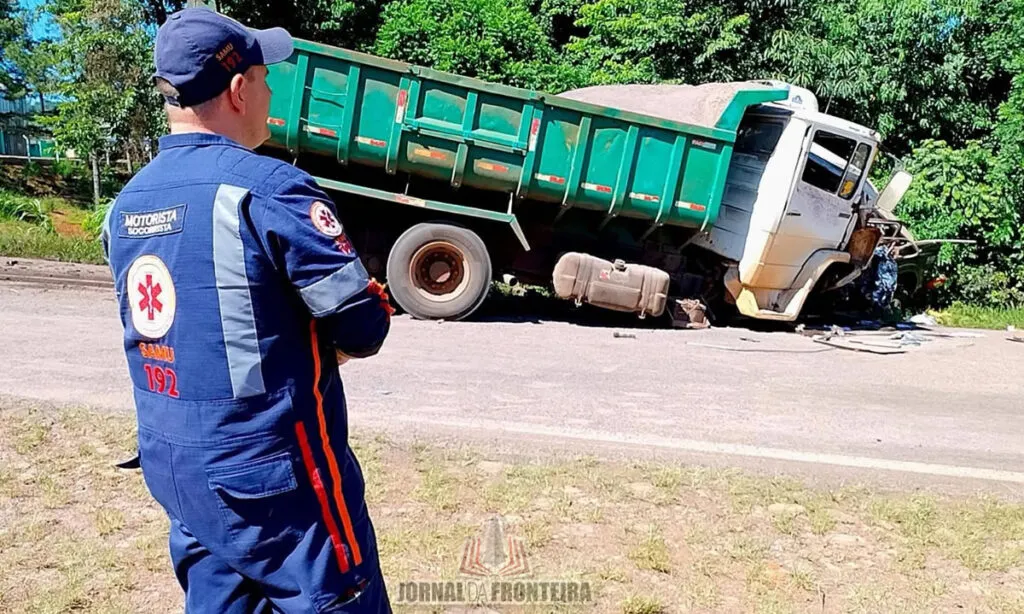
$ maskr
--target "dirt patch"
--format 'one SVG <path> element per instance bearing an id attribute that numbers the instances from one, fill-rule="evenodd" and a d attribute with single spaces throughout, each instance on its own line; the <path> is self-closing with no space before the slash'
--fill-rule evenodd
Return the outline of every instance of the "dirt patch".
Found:
<path id="1" fill-rule="evenodd" d="M 88 238 L 89 235 L 83 229 L 81 225 L 83 215 L 76 211 L 72 212 L 56 209 L 49 212 L 54 230 L 59 235 L 71 237 Z"/>
<path id="2" fill-rule="evenodd" d="M 366 475 L 368 504 L 377 526 L 382 564 L 393 600 L 400 601 L 422 582 L 469 581 L 459 573 L 467 540 L 485 535 L 497 516 L 508 543 L 522 543 L 530 574 L 514 580 L 584 584 L 591 599 L 585 604 L 558 603 L 553 609 L 644 614 L 663 612 L 994 612 L 1024 612 L 1024 507 L 989 498 L 958 499 L 875 493 L 863 488 L 811 489 L 796 481 L 662 463 L 609 463 L 586 457 L 556 462 L 527 462 L 492 458 L 480 448 L 400 445 L 382 437 L 365 436 L 353 443 Z M 180 611 L 181 599 L 166 554 L 166 520 L 145 491 L 140 474 L 110 467 L 133 448 L 132 419 L 80 410 L 46 411 L 8 403 L 0 423 L 0 569 L 0 611 L 28 612 Z M 493 607 L 515 611 L 552 611 L 552 605 L 526 604 L 514 601 Z M 440 590 L 437 601 L 415 606 L 443 612 L 454 607 Z"/>

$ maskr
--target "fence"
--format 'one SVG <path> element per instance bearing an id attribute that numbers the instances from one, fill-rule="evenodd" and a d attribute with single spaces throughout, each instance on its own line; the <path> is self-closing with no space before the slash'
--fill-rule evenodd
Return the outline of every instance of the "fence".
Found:
<path id="1" fill-rule="evenodd" d="M 33 97 L 22 97 L 13 100 L 5 97 L 0 90 L 0 156 L 6 156 L 32 158 L 53 158 L 57 156 L 52 138 L 38 135 L 38 127 L 31 131 L 30 119 L 40 112 L 41 103 Z"/>
<path id="2" fill-rule="evenodd" d="M 0 156 L 26 158 L 57 158 L 57 152 L 53 140 L 43 138 L 29 137 L 18 131 L 0 128 Z"/>

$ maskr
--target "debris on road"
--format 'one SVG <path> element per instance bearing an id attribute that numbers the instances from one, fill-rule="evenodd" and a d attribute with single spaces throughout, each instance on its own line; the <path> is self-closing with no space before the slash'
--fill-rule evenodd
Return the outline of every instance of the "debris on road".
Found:
<path id="1" fill-rule="evenodd" d="M 831 348 L 814 349 L 808 350 L 765 347 L 767 348 L 755 347 L 730 346 L 697 342 L 686 342 L 686 345 L 714 349 L 737 352 L 768 353 L 807 354 L 831 351 Z"/>
<path id="2" fill-rule="evenodd" d="M 882 344 L 872 344 L 856 339 L 838 338 L 818 336 L 811 339 L 815 342 L 820 343 L 835 348 L 884 355 L 906 353 L 906 349 L 902 347 Z"/>
<path id="3" fill-rule="evenodd" d="M 914 325 L 928 327 L 936 327 L 938 324 L 935 318 L 925 313 L 921 313 L 913 316 L 907 319 L 906 322 Z"/>
<path id="4" fill-rule="evenodd" d="M 1018 331 L 1015 326 L 1011 325 L 1007 325 L 1007 331 L 1011 335 L 1006 339 L 1009 341 L 1024 343 L 1024 331 Z"/>
<path id="5" fill-rule="evenodd" d="M 694 299 L 682 299 L 673 301 L 670 314 L 673 328 L 698 329 L 705 329 L 710 328 L 710 323 L 707 319 L 706 313 L 707 307 L 701 301 Z"/>
<path id="6" fill-rule="evenodd" d="M 637 337 L 635 333 L 625 333 L 617 331 L 613 333 L 614 338 L 636 339 Z"/>
<path id="7" fill-rule="evenodd" d="M 920 339 L 904 332 L 900 332 L 889 336 L 887 340 L 882 343 L 873 343 L 865 340 L 851 337 L 868 336 L 864 333 L 854 333 L 848 338 L 846 329 L 833 325 L 829 331 L 812 337 L 812 341 L 836 348 L 878 354 L 894 354 L 906 352 L 905 345 L 920 345 Z M 879 335 L 870 335 L 877 339 Z"/>

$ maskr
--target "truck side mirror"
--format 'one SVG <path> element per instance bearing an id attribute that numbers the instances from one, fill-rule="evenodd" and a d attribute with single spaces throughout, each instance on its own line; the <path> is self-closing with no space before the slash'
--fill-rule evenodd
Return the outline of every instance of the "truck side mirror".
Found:
<path id="1" fill-rule="evenodd" d="M 895 172 L 889 182 L 879 195 L 876 202 L 877 208 L 891 214 L 909 188 L 913 178 L 911 174 L 902 170 Z"/>

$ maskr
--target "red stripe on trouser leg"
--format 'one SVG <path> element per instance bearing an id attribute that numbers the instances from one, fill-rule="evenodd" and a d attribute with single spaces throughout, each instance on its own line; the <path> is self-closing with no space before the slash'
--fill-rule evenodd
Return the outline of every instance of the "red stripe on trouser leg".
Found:
<path id="1" fill-rule="evenodd" d="M 349 564 L 338 527 L 330 510 L 328 496 L 316 467 L 306 431 L 303 423 L 297 422 L 295 428 L 308 476 L 318 500 L 323 518 L 328 530 L 338 563 L 339 568 L 342 573 L 347 573 L 349 569 Z"/>
<path id="2" fill-rule="evenodd" d="M 342 478 L 336 457 L 331 446 L 323 406 L 323 398 L 319 388 L 319 382 L 321 374 L 321 365 L 316 327 L 316 321 L 312 320 L 310 324 L 311 328 L 311 343 L 313 351 L 314 373 L 314 395 L 316 402 L 317 415 L 323 451 L 327 461 L 333 483 L 333 495 L 353 557 L 354 563 L 357 567 L 362 564 L 361 550 L 355 536 L 351 520 L 343 494 L 342 485 Z"/>

